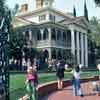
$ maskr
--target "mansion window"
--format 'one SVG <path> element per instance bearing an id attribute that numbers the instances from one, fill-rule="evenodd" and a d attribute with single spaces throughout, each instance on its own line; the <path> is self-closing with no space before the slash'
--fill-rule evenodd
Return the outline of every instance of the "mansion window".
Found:
<path id="1" fill-rule="evenodd" d="M 52 40 L 56 40 L 56 31 L 54 27 L 52 30 L 51 28 L 51 38 Z"/>
<path id="2" fill-rule="evenodd" d="M 48 38 L 48 29 L 45 29 L 43 33 L 43 40 L 49 39 Z"/>
<path id="3" fill-rule="evenodd" d="M 55 16 L 51 14 L 50 13 L 49 18 L 50 20 L 54 22 L 55 22 Z"/>
<path id="4" fill-rule="evenodd" d="M 46 15 L 45 14 L 40 16 L 39 17 L 39 21 L 42 21 L 46 19 Z"/>
<path id="5" fill-rule="evenodd" d="M 66 38 L 67 42 L 67 45 L 70 46 L 71 46 L 71 31 L 69 30 L 68 29 Z"/>
<path id="6" fill-rule="evenodd" d="M 39 29 L 37 32 L 37 40 L 41 40 L 41 33 Z"/>
<path id="7" fill-rule="evenodd" d="M 57 40 L 60 40 L 61 38 L 61 31 L 59 30 L 57 30 Z"/>
<path id="8" fill-rule="evenodd" d="M 25 38 L 27 42 L 29 39 L 29 31 L 26 31 L 25 34 Z"/>
<path id="9" fill-rule="evenodd" d="M 63 41 L 66 41 L 66 32 L 63 32 Z"/>

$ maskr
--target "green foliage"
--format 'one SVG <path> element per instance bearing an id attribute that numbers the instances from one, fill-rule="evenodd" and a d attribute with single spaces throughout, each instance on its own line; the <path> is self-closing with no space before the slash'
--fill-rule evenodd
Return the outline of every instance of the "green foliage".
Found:
<path id="1" fill-rule="evenodd" d="M 84 4 L 84 17 L 85 17 L 87 21 L 89 21 L 88 16 L 88 12 L 86 4 L 86 1 Z"/>
<path id="2" fill-rule="evenodd" d="M 4 16 L 5 12 L 5 0 L 0 0 L 0 16 Z"/>
<path id="3" fill-rule="evenodd" d="M 0 18 L 5 17 L 6 20 L 6 22 L 8 26 L 8 32 L 9 32 L 9 44 L 10 44 L 10 49 L 9 49 L 9 57 L 11 57 L 11 53 L 13 51 L 13 48 L 15 48 L 16 46 L 19 46 L 20 47 L 22 46 L 22 38 L 21 37 L 23 36 L 20 35 L 21 36 L 17 35 L 16 30 L 14 30 L 12 24 L 11 24 L 11 21 L 12 21 L 12 12 L 16 12 L 18 8 L 18 5 L 15 6 L 15 9 L 12 11 L 5 5 L 5 2 L 6 0 L 0 0 Z M 21 38 L 21 39 L 20 39 Z M 20 40 L 20 41 L 19 41 Z"/>
<path id="4" fill-rule="evenodd" d="M 76 10 L 74 6 L 73 10 L 73 14 L 75 18 L 76 16 Z"/>
<path id="5" fill-rule="evenodd" d="M 16 4 L 13 11 L 12 10 L 12 14 L 14 17 L 17 12 L 19 8 L 19 6 L 20 5 Z"/>
<path id="6" fill-rule="evenodd" d="M 100 6 L 100 0 L 94 0 L 94 1 L 99 8 Z"/>
<path id="7" fill-rule="evenodd" d="M 90 34 L 89 34 L 93 42 L 95 42 L 97 46 L 100 46 L 100 23 L 99 23 L 97 18 L 95 17 L 93 17 L 90 21 L 90 30 L 91 30 Z"/>
<path id="8" fill-rule="evenodd" d="M 92 19 L 90 21 L 90 33 L 88 35 L 89 39 L 91 40 L 93 44 L 93 48 L 96 55 L 97 60 L 99 58 L 100 60 L 100 24 L 97 18 L 96 17 L 92 17 Z"/>

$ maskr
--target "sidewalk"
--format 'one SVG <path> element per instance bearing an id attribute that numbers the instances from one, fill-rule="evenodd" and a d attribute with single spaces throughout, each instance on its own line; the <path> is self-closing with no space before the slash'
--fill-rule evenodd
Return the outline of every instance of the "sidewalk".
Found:
<path id="1" fill-rule="evenodd" d="M 62 89 L 64 90 L 53 92 L 55 93 L 52 93 L 48 96 L 44 98 L 41 98 L 41 100 L 100 100 L 100 96 L 97 95 L 99 94 L 95 91 L 93 91 L 93 87 L 91 83 L 92 82 L 87 82 L 89 83 L 85 83 L 80 86 L 82 86 L 83 94 L 86 96 L 82 97 L 78 96 L 73 96 L 72 93 L 72 87 L 70 86 L 66 88 Z"/>

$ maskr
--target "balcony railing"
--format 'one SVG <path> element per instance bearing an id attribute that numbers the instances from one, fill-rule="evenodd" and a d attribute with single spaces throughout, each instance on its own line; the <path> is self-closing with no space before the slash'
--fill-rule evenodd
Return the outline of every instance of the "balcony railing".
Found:
<path id="1" fill-rule="evenodd" d="M 56 46 L 67 47 L 65 48 L 69 47 L 70 48 L 71 47 L 71 43 L 67 43 L 66 41 L 60 41 L 50 40 L 52 41 L 46 40 L 40 40 L 42 41 L 37 41 L 36 43 L 36 47 L 44 47 L 45 46 L 50 47 L 54 46 L 58 47 Z"/>

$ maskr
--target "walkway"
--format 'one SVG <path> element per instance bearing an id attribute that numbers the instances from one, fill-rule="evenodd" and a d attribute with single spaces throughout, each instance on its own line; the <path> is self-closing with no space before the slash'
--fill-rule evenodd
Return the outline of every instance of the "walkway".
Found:
<path id="1" fill-rule="evenodd" d="M 72 95 L 72 87 L 70 86 L 63 89 L 63 90 L 52 93 L 48 96 L 44 98 L 41 99 L 44 100 L 100 100 L 100 95 L 99 97 L 96 91 L 93 91 L 93 87 L 92 82 L 87 82 L 89 83 L 85 83 L 81 85 L 82 87 L 83 92 L 85 96 L 83 97 L 77 96 L 77 97 Z"/>

